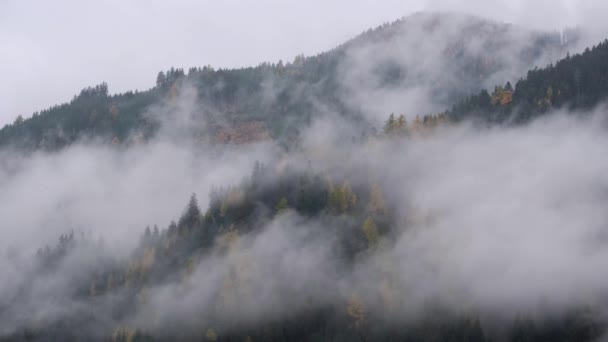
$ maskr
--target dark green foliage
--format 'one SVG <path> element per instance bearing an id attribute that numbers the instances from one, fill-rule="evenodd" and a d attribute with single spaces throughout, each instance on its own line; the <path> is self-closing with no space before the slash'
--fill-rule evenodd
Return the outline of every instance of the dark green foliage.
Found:
<path id="1" fill-rule="evenodd" d="M 496 332 L 490 319 L 488 324 L 475 314 L 435 310 L 415 320 L 406 320 L 370 310 L 364 320 L 354 321 L 344 300 L 323 306 L 312 306 L 306 310 L 257 325 L 218 322 L 211 307 L 208 317 L 196 317 L 196 322 L 176 322 L 177 328 L 168 332 L 152 333 L 127 327 L 146 288 L 182 282 L 200 262 L 218 252 L 220 242 L 227 237 L 260 233 L 272 220 L 293 219 L 318 223 L 335 241 L 334 255 L 346 270 L 354 268 L 380 245 L 389 246 L 399 232 L 397 217 L 406 217 L 408 213 L 397 213 L 393 201 L 384 198 L 381 185 L 345 175 L 332 177 L 323 172 L 275 165 L 267 166 L 256 164 L 251 176 L 240 184 L 211 191 L 208 209 L 201 211 L 196 195 L 192 195 L 181 216 L 164 229 L 146 227 L 137 246 L 127 260 L 116 260 L 100 252 L 92 266 L 68 279 L 68 297 L 84 309 L 1 336 L 0 341 L 54 340 L 59 341 L 99 340 L 130 341 L 179 340 L 260 341 L 488 341 L 495 335 L 510 341 L 594 341 L 606 331 L 597 313 L 590 310 L 577 310 L 549 318 L 520 319 Z M 154 136 L 159 123 L 144 113 L 160 100 L 171 102 L 186 82 L 196 89 L 198 101 L 219 110 L 226 117 L 207 119 L 216 121 L 260 120 L 266 123 L 277 139 L 295 139 L 297 128 L 310 121 L 315 104 L 310 99 L 321 100 L 338 112 L 355 116 L 339 98 L 337 67 L 346 50 L 341 48 L 313 57 L 298 56 L 293 63 L 263 64 L 257 67 L 234 70 L 214 70 L 210 68 L 172 69 L 158 74 L 155 88 L 145 92 L 109 95 L 107 84 L 85 89 L 68 104 L 55 107 L 26 119 L 20 117 L 0 131 L 0 146 L 12 145 L 27 149 L 58 149 L 78 140 L 94 137 L 110 143 L 125 144 L 136 134 L 144 139 Z M 555 108 L 590 108 L 606 97 L 608 90 L 608 41 L 580 55 L 568 58 L 544 69 L 530 71 L 525 80 L 499 87 L 491 94 L 485 90 L 458 103 L 449 113 L 453 120 L 473 119 L 492 122 L 525 121 Z M 81 251 L 103 250 L 103 245 L 72 232 L 60 237 L 57 246 L 40 248 L 31 280 L 11 303 L 0 303 L 0 319 L 7 317 L 6 305 L 17 305 L 20 299 L 27 297 L 33 283 L 56 271 L 63 261 Z M 404 71 L 389 63 L 378 71 L 387 85 L 395 84 L 403 78 Z M 402 135 L 408 130 L 405 118 L 391 115 L 385 128 L 387 135 Z M 386 26 L 366 33 L 348 44 L 358 44 L 363 40 L 380 40 L 393 33 L 394 26 Z M 464 75 L 488 72 L 479 61 L 455 58 Z M 557 44 L 553 36 L 548 36 L 527 53 L 533 58 L 545 47 Z M 411 125 L 428 125 L 444 119 L 443 115 L 419 118 Z M 263 95 L 265 81 L 274 83 L 275 97 L 269 102 Z M 214 330 L 198 327 L 204 319 L 215 324 Z M 454 56 L 463 57 L 464 51 L 454 48 Z M 103 296 L 115 299 L 107 303 L 98 299 Z"/>
<path id="2" fill-rule="evenodd" d="M 491 321 L 486 328 L 474 314 L 457 314 L 431 307 L 427 313 L 414 320 L 404 320 L 387 312 L 365 311 L 364 319 L 356 322 L 346 309 L 350 303 L 341 302 L 317 306 L 260 324 L 216 321 L 212 312 L 195 320 L 206 324 L 203 328 L 192 322 L 177 322 L 174 330 L 151 333 L 127 326 L 130 317 L 136 312 L 142 291 L 155 286 L 180 283 L 199 261 L 208 257 L 219 240 L 230 234 L 258 233 L 270 220 L 277 218 L 276 210 L 288 208 L 302 219 L 314 219 L 336 236 L 335 256 L 342 260 L 344 269 L 356 266 L 357 262 L 369 256 L 371 246 L 362 227 L 365 221 L 373 220 L 375 229 L 383 244 L 390 243 L 396 226 L 393 207 L 378 199 L 382 197 L 380 185 L 345 179 L 338 185 L 313 170 L 299 171 L 288 166 L 282 169 L 256 164 L 251 177 L 237 186 L 212 191 L 208 210 L 202 216 L 196 196 L 192 195 L 181 217 L 164 229 L 145 227 L 139 245 L 128 260 L 98 259 L 89 271 L 70 280 L 72 299 L 84 303 L 83 308 L 98 308 L 90 312 L 85 310 L 61 317 L 47 324 L 23 329 L 3 337 L 0 341 L 55 340 L 69 341 L 99 339 L 118 341 L 209 340 L 209 335 L 217 341 L 275 340 L 294 341 L 354 341 L 489 341 L 491 336 L 505 336 L 507 341 L 593 341 L 606 331 L 592 310 L 575 311 L 545 320 L 519 319 L 510 326 L 494 332 Z M 103 247 L 103 243 L 93 243 L 85 237 L 78 238 L 72 233 L 61 236 L 57 247 L 41 249 L 38 254 L 40 272 L 52 273 L 63 258 L 81 248 L 88 251 Z M 338 209 L 332 207 L 330 198 L 334 192 L 344 195 L 350 193 L 357 199 Z M 116 298 L 107 304 L 96 298 Z M 111 319 L 101 315 L 105 312 L 111 312 Z M 28 296 L 27 286 L 21 295 Z M 0 306 L 0 319 L 3 313 Z"/>
<path id="3" fill-rule="evenodd" d="M 453 106 L 448 113 L 452 119 L 457 121 L 465 119 L 480 120 L 490 122 L 526 122 L 543 114 L 556 109 L 579 110 L 588 110 L 599 104 L 608 97 L 608 39 L 590 49 L 586 49 L 583 53 L 567 57 L 542 69 L 530 70 L 525 78 L 518 81 L 512 94 L 512 100 L 505 104 L 493 103 L 489 93 L 484 90 L 479 94 L 467 98 Z M 511 84 L 507 83 L 503 90 L 510 91 Z"/>
<path id="4" fill-rule="evenodd" d="M 317 115 L 327 112 L 337 113 L 369 130 L 370 125 L 363 117 L 360 109 L 354 108 L 347 97 L 350 85 L 344 86 L 344 74 L 349 72 L 348 54 L 360 48 L 380 43 L 399 44 L 399 38 L 409 26 L 407 18 L 370 30 L 330 51 L 313 56 L 298 55 L 293 62 L 263 63 L 257 66 L 237 69 L 190 68 L 186 74 L 181 68 L 172 68 L 157 75 L 155 87 L 146 91 L 109 95 L 107 84 L 85 89 L 69 103 L 58 105 L 27 118 L 19 117 L 15 122 L 0 129 L 0 147 L 13 146 L 28 150 L 56 150 L 79 140 L 96 139 L 106 144 L 127 145 L 148 139 L 156 134 L 163 119 L 170 122 L 174 109 L 165 109 L 160 117 L 148 113 L 154 106 L 176 103 L 185 86 L 196 93 L 192 105 L 197 106 L 195 120 L 199 120 L 205 128 L 192 133 L 203 141 L 214 141 L 216 134 L 223 127 L 233 127 L 239 123 L 262 122 L 273 138 L 288 147 L 297 141 L 299 131 Z M 447 77 L 431 82 L 433 102 L 446 106 L 480 88 L 480 83 L 506 66 L 502 58 L 491 53 L 510 45 L 508 25 L 495 24 L 477 19 L 470 20 L 460 38 L 450 43 L 443 57 L 449 59 L 451 67 L 457 70 L 455 77 Z M 396 61 L 386 60 L 377 65 L 370 76 L 377 77 L 380 82 L 378 86 L 390 89 L 402 85 L 419 85 L 415 70 L 407 70 Z M 558 33 L 532 35 L 530 43 L 517 58 L 519 63 L 529 65 L 544 53 L 564 49 Z M 467 43 L 472 35 L 484 42 L 485 55 L 476 55 L 467 50 Z M 430 17 L 428 26 L 422 29 L 431 32 L 442 16 Z M 588 72 L 581 70 L 579 81 L 586 82 Z M 569 91 L 585 92 L 584 87 L 572 90 L 564 89 L 565 94 Z M 583 97 L 579 101 L 593 101 Z M 470 106 L 466 106 L 460 111 L 467 111 Z"/>
<path id="5" fill-rule="evenodd" d="M 179 220 L 178 226 L 186 229 L 189 227 L 193 227 L 199 224 L 201 220 L 201 213 L 198 205 L 198 201 L 195 194 L 192 194 L 186 210 Z"/>
<path id="6" fill-rule="evenodd" d="M 157 100 L 156 91 L 152 90 L 142 93 L 127 93 L 110 96 L 106 83 L 94 87 L 86 88 L 69 103 L 59 105 L 35 114 L 30 118 L 23 120 L 17 120 L 13 124 L 4 126 L 0 131 L 0 146 L 11 146 L 28 150 L 36 149 L 53 150 L 66 146 L 80 139 L 96 138 L 108 143 L 126 141 L 129 136 L 137 131 L 143 136 L 151 136 L 157 124 L 145 117 L 145 109 Z"/>

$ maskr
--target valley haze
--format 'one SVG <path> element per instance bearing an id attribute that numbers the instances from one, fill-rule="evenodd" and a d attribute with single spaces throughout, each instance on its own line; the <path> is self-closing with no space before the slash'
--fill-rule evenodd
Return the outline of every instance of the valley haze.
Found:
<path id="1" fill-rule="evenodd" d="M 260 340 L 305 341 L 601 341 L 607 338 L 608 281 L 603 272 L 608 266 L 608 39 L 603 17 L 608 7 L 601 1 L 522 1 L 306 2 L 141 2 L 90 4 L 70 0 L 52 4 L 9 1 L 0 5 L 0 40 L 7 48 L 0 58 L 1 83 L 0 138 L 0 341 L 256 341 Z"/>

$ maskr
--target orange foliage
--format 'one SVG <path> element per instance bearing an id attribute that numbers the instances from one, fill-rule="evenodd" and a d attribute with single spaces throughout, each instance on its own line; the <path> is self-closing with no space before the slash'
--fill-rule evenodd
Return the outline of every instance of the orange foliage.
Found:
<path id="1" fill-rule="evenodd" d="M 264 122 L 258 121 L 249 121 L 234 124 L 232 127 L 222 127 L 217 130 L 215 137 L 216 142 L 225 144 L 229 143 L 234 144 L 245 144 L 255 142 L 271 140 L 272 138 Z"/>

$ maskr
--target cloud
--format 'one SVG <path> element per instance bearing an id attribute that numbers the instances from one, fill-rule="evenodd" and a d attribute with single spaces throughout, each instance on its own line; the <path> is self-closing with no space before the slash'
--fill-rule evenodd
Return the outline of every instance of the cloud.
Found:
<path id="1" fill-rule="evenodd" d="M 343 280 L 360 291 L 367 288 L 371 309 L 384 310 L 376 298 L 383 281 L 389 281 L 395 294 L 394 303 L 406 317 L 424 312 L 430 302 L 436 300 L 455 310 L 468 310 L 512 317 L 524 313 L 542 313 L 548 316 L 557 315 L 578 306 L 603 309 L 608 285 L 599 272 L 607 265 L 606 208 L 608 204 L 608 178 L 605 171 L 608 166 L 603 147 L 606 139 L 606 109 L 601 107 L 592 115 L 555 113 L 524 127 L 498 127 L 482 129 L 465 124 L 440 130 L 431 136 L 405 140 L 401 143 L 369 143 L 352 149 L 330 148 L 312 160 L 313 165 L 342 169 L 342 174 L 355 174 L 366 180 L 381 180 L 385 197 L 390 198 L 401 218 L 403 231 L 395 243 L 366 262 Z M 315 129 L 305 141 L 323 139 L 322 133 Z"/>
<path id="2" fill-rule="evenodd" d="M 70 230 L 93 232 L 113 240 L 117 243 L 128 241 L 127 245 L 132 245 L 146 225 L 155 223 L 165 225 L 180 212 L 187 198 L 194 192 L 201 194 L 201 205 L 207 205 L 207 196 L 212 186 L 232 184 L 247 175 L 256 160 L 266 161 L 266 147 L 262 145 L 253 145 L 237 150 L 229 147 L 223 150 L 205 149 L 196 150 L 166 142 L 158 142 L 124 151 L 90 145 L 77 145 L 56 154 L 37 154 L 27 157 L 18 157 L 4 154 L 4 161 L 11 161 L 10 170 L 0 169 L 2 179 L 0 201 L 3 205 L 0 211 L 3 218 L 3 233 L 12 238 L 1 241 L 0 248 L 5 249 L 14 244 L 18 246 L 29 241 L 36 241 L 39 246 L 46 243 L 53 244 L 59 235 Z"/>
<path id="3" fill-rule="evenodd" d="M 511 25 L 493 23 L 484 19 L 460 13 L 417 13 L 378 33 L 368 33 L 361 41 L 355 41 L 346 46 L 344 57 L 339 64 L 339 81 L 344 90 L 342 100 L 354 110 L 362 111 L 376 125 L 382 124 L 388 113 L 405 114 L 407 119 L 412 120 L 418 115 L 441 112 L 463 97 L 510 81 L 514 84 L 534 67 L 543 67 L 556 60 L 564 57 L 569 49 L 578 49 L 575 43 L 562 45 L 558 39 L 546 45 L 547 37 L 541 37 L 538 31 L 532 31 Z"/>
<path id="4" fill-rule="evenodd" d="M 0 93 L 7 95 L 0 105 L 0 123 L 10 123 L 19 114 L 29 116 L 34 112 L 68 100 L 83 88 L 107 81 L 112 92 L 147 89 L 153 85 L 157 72 L 173 66 L 185 68 L 210 64 L 216 67 L 250 66 L 265 61 L 291 60 L 299 53 L 311 55 L 330 49 L 369 28 L 421 10 L 456 10 L 529 27 L 549 30 L 578 25 L 589 26 L 602 33 L 606 32 L 602 14 L 607 6 L 601 1 L 592 0 L 586 1 L 472 1 L 424 0 L 403 2 L 394 0 L 378 2 L 366 0 L 355 1 L 307 2 L 266 0 L 253 3 L 237 1 L 180 1 L 168 3 L 157 1 L 87 3 L 65 0 L 51 4 L 10 0 L 0 4 L 0 41 L 5 48 L 0 58 L 0 73 L 3 77 Z"/>
<path id="5" fill-rule="evenodd" d="M 583 119 L 561 114 L 538 120 L 528 127 L 481 129 L 468 127 L 445 131 L 433 138 L 410 142 L 401 146 L 388 163 L 387 180 L 402 195 L 400 203 L 405 214 L 408 206 L 425 219 L 404 233 L 389 256 L 393 261 L 393 272 L 410 288 L 424 287 L 422 292 L 444 298 L 448 301 L 463 301 L 460 305 L 496 311 L 535 311 L 543 302 L 561 308 L 578 305 L 599 305 L 608 288 L 607 284 L 597 272 L 606 265 L 606 250 L 605 230 L 608 181 L 604 171 L 608 165 L 601 145 L 606 138 L 605 109 L 600 109 L 595 117 Z M 376 152 L 372 155 L 385 156 L 389 154 Z"/>
<path id="6" fill-rule="evenodd" d="M 322 216 L 311 219 L 289 213 L 264 224 L 255 231 L 218 244 L 214 253 L 195 257 L 195 269 L 189 276 L 185 269 L 177 272 L 179 278 L 143 289 L 130 324 L 149 330 L 200 328 L 200 324 L 218 326 L 231 321 L 250 327 L 332 305 L 343 305 L 356 293 L 370 318 L 390 310 L 394 321 L 418 319 L 433 301 L 449 310 L 483 313 L 508 320 L 523 314 L 557 315 L 578 307 L 604 308 L 602 300 L 608 290 L 608 285 L 601 272 L 608 260 L 605 230 L 608 189 L 605 109 L 601 108 L 592 115 L 574 116 L 560 112 L 538 120 L 527 126 L 480 129 L 469 124 L 440 128 L 435 133 L 402 141 L 373 140 L 350 146 L 327 142 L 324 154 L 312 153 L 310 142 L 320 140 L 332 130 L 318 130 L 319 125 L 332 126 L 332 120 L 324 120 L 306 134 L 303 152 L 287 156 L 289 165 L 328 170 L 332 174 L 347 175 L 354 185 L 377 179 L 384 195 L 397 212 L 397 233 L 395 241 L 386 241 L 373 253 L 349 266 L 335 254 L 338 234 L 345 221 Z M 88 224 L 98 234 L 136 242 L 144 224 L 164 223 L 179 214 L 184 197 L 194 189 L 203 194 L 213 184 L 239 183 L 254 159 L 264 160 L 265 150 L 255 150 L 214 158 L 160 143 L 130 151 L 112 151 L 84 146 L 71 148 L 55 156 L 34 156 L 23 162 L 12 180 L 2 185 L 4 216 L 19 229 L 3 232 L 14 242 L 41 243 L 37 234 L 52 235 L 62 230 L 55 223 L 68 216 L 72 223 Z M 41 277 L 22 304 L 13 306 L 14 311 L 36 305 L 41 322 L 89 310 L 85 301 L 74 300 L 68 295 L 71 284 L 88 273 L 107 252 L 93 253 L 87 248 L 74 252 L 55 273 Z M 17 253 L 1 263 L 4 272 L 22 279 L 28 255 Z M 15 279 L 2 283 L 0 297 L 6 301 L 17 290 L 19 282 Z M 15 319 L 2 325 L 2 331 L 29 322 L 27 315 L 14 313 Z M 97 305 L 112 307 L 113 296 L 99 298 Z M 117 324 L 99 309 L 96 314 L 111 327 Z M 53 183 L 48 195 L 32 190 Z M 66 203 L 46 210 L 47 204 Z"/>
<path id="7" fill-rule="evenodd" d="M 255 161 L 309 167 L 354 179 L 353 183 L 378 182 L 397 212 L 398 236 L 349 269 L 333 255 L 337 232 L 345 221 L 326 216 L 307 219 L 290 213 L 262 223 L 258 232 L 240 235 L 234 248 L 218 248 L 205 258 L 199 258 L 191 275 L 147 289 L 142 307 L 136 307 L 131 322 L 153 330 L 177 322 L 193 326 L 201 323 L 187 318 L 210 313 L 233 270 L 241 270 L 232 294 L 241 307 L 228 307 L 219 321 L 237 318 L 246 325 L 269 321 L 359 296 L 370 314 L 387 309 L 379 291 L 385 291 L 396 305 L 394 319 L 418 318 L 432 299 L 455 311 L 463 309 L 516 316 L 520 312 L 556 313 L 580 306 L 601 306 L 608 286 L 601 272 L 606 266 L 605 208 L 608 204 L 605 107 L 591 114 L 555 113 L 526 126 L 485 128 L 464 124 L 440 128 L 433 134 L 397 141 L 360 138 L 361 128 L 310 98 L 322 115 L 303 131 L 301 149 L 288 155 L 273 143 L 238 146 L 207 146 L 183 139 L 203 117 L 216 114 L 214 109 L 200 106 L 195 90 L 185 85 L 175 103 L 161 102 L 149 108 L 148 115 L 160 119 L 160 136 L 146 144 L 119 149 L 82 141 L 58 152 L 23 155 L 7 150 L 0 152 L 0 214 L 4 239 L 0 239 L 0 274 L 9 275 L 0 282 L 0 315 L 13 317 L 0 323 L 0 334 L 37 322 L 47 322 L 63 315 L 100 318 L 108 326 L 115 325 L 108 310 L 120 298 L 109 296 L 96 299 L 96 313 L 86 302 L 72 299 L 72 284 L 83 277 L 101 260 L 126 258 L 147 224 L 165 226 L 179 215 L 189 194 L 197 192 L 203 211 L 208 205 L 205 195 L 215 186 L 237 184 L 248 176 Z M 414 54 L 407 45 L 352 49 L 341 76 L 354 106 L 367 104 L 366 112 L 385 116 L 389 108 L 418 110 L 434 104 L 423 87 L 413 86 L 404 96 L 400 90 L 378 88 L 371 69 L 394 60 L 431 74 L 440 63 Z M 53 275 L 30 268 L 36 248 L 54 243 L 58 235 L 73 229 L 104 237 L 108 249 L 78 249 L 68 256 Z M 212 8 L 182 2 L 166 18 L 187 11 L 185 22 L 167 20 L 168 32 L 158 32 L 166 60 L 184 52 L 175 46 L 195 46 L 207 52 L 231 40 L 213 29 L 215 40 L 188 41 L 195 35 L 181 36 L 201 11 L 222 19 Z M 9 34 L 2 36 L 20 42 L 8 58 L 13 64 L 32 51 L 56 51 Z M 105 27 L 102 20 L 80 32 L 72 32 L 75 22 L 59 28 L 59 33 L 80 40 Z M 131 51 L 117 52 L 114 61 L 155 54 L 139 41 Z M 104 57 L 96 55 L 75 66 L 74 75 L 84 74 Z M 235 15 L 240 27 L 254 27 L 260 17 Z M 408 37 L 428 55 L 436 56 L 438 51 L 413 36 Z M 156 15 L 141 19 L 139 30 L 149 29 L 161 19 Z M 523 8 L 514 3 L 502 5 L 505 13 L 516 16 Z M 368 3 L 353 3 L 353 19 L 363 15 Z M 133 4 L 120 8 L 136 17 L 142 10 Z M 23 282 L 34 279 L 25 297 L 18 297 Z M 274 87 L 270 79 L 264 89 L 272 102 Z M 293 39 L 296 29 L 272 33 Z M 133 37 L 116 39 L 115 51 Z M 8 3 L 9 10 L 20 12 L 22 4 Z M 320 9 L 310 4 L 299 8 L 316 13 Z M 154 3 L 150 12 L 162 11 L 164 4 Z M 459 2 L 450 2 L 444 8 L 457 9 Z M 85 43 L 94 52 L 95 38 Z M 329 4 L 336 12 L 345 5 Z M 236 10 L 230 1 L 223 10 Z M 477 52 L 474 40 L 467 47 Z M 427 3 L 430 8 L 440 7 L 439 3 Z M 51 59 L 40 57 L 40 66 Z M 511 76 L 520 70 L 505 70 Z M 117 79 L 128 78 L 126 70 Z M 558 8 L 570 8 L 566 1 Z M 270 9 L 261 5 L 257 11 Z"/>

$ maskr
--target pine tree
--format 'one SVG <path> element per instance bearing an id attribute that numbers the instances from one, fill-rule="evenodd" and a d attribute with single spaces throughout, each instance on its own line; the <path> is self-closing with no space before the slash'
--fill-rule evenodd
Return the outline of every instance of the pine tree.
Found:
<path id="1" fill-rule="evenodd" d="M 283 196 L 279 201 L 277 205 L 276 206 L 276 214 L 278 215 L 282 213 L 288 209 L 288 202 L 286 198 L 286 197 Z"/>
<path id="2" fill-rule="evenodd" d="M 385 123 L 383 130 L 385 134 L 390 135 L 394 129 L 395 127 L 395 117 L 393 113 L 392 112 L 389 116 L 389 117 Z"/>
<path id="3" fill-rule="evenodd" d="M 166 77 L 164 72 L 162 71 L 160 71 L 157 76 L 156 82 L 156 86 L 159 87 L 161 87 L 165 85 L 166 81 Z"/>
<path id="4" fill-rule="evenodd" d="M 366 220 L 364 221 L 363 228 L 362 228 L 366 238 L 369 247 L 374 247 L 377 243 L 379 239 L 379 233 L 378 228 L 371 216 L 368 216 Z"/>
<path id="5" fill-rule="evenodd" d="M 346 181 L 342 186 L 334 187 L 330 192 L 328 198 L 328 203 L 333 212 L 339 214 L 344 213 L 354 206 L 357 202 L 357 198 L 356 194 L 352 191 L 349 184 Z"/>
<path id="6" fill-rule="evenodd" d="M 200 222 L 201 214 L 198 204 L 196 194 L 193 193 L 190 198 L 189 202 L 186 209 L 179 222 L 178 225 L 180 227 L 180 231 L 184 228 L 190 228 Z"/>
<path id="7" fill-rule="evenodd" d="M 405 117 L 403 114 L 399 116 L 399 117 L 396 124 L 396 133 L 397 135 L 402 136 L 406 134 L 407 132 L 407 122 Z"/>

